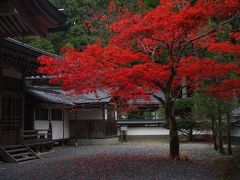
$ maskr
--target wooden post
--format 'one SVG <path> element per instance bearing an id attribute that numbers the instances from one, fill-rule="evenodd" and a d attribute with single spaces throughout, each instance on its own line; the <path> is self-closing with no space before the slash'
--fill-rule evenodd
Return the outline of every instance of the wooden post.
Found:
<path id="1" fill-rule="evenodd" d="M 108 120 L 109 116 L 108 118 L 108 110 L 106 104 L 104 107 L 104 120 Z"/>
<path id="2" fill-rule="evenodd" d="M 108 124 L 107 125 L 108 122 L 108 117 L 109 119 L 108 114 L 109 109 L 108 111 L 107 106 L 107 105 L 104 105 L 104 125 L 103 123 L 104 129 L 104 137 L 107 136 L 107 132 Z"/>
<path id="3" fill-rule="evenodd" d="M 52 125 L 51 121 L 49 121 L 49 125 L 48 136 L 48 140 L 51 141 L 50 144 L 50 150 L 54 149 L 53 148 L 52 135 Z"/>
<path id="4" fill-rule="evenodd" d="M 65 121 L 65 116 L 64 109 L 62 110 L 62 114 L 63 128 L 63 132 L 62 145 L 63 146 L 65 145 L 65 141 L 64 143 L 65 139 L 64 141 L 65 137 L 65 123 L 64 119 Z"/>
<path id="5" fill-rule="evenodd" d="M 17 144 L 23 144 L 24 142 L 24 129 L 22 123 L 20 123 L 19 128 L 17 134 L 18 138 L 17 139 Z"/>
<path id="6" fill-rule="evenodd" d="M 2 111 L 2 88 L 1 90 L 2 86 L 2 70 L 0 67 L 0 120 L 1 122 L 3 117 L 1 116 L 3 116 Z M 2 130 L 2 124 L 0 121 L 0 133 Z M 0 144 L 1 142 L 1 137 L 0 139 Z"/>
<path id="7" fill-rule="evenodd" d="M 22 112 L 22 116 L 20 117 L 22 117 L 19 123 L 19 130 L 17 134 L 18 134 L 18 144 L 23 144 L 24 142 L 24 127 L 25 111 L 25 98 L 24 94 L 25 86 L 25 70 L 23 67 L 22 72 L 22 78 L 21 76 L 22 80 L 22 96 L 21 100 L 22 100 L 21 104 L 22 108 L 21 106 Z"/>
<path id="8" fill-rule="evenodd" d="M 117 128 L 118 114 L 116 107 L 114 107 L 114 127 L 113 125 L 114 131 L 113 130 L 115 136 L 116 134 L 117 136 L 118 129 Z"/>

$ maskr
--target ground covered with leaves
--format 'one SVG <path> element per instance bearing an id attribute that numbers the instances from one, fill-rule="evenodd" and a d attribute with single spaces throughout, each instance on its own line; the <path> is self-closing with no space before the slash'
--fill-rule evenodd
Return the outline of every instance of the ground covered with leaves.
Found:
<path id="1" fill-rule="evenodd" d="M 122 179 L 181 179 L 181 180 L 188 179 L 210 179 L 208 180 L 219 179 L 219 175 L 213 167 L 215 160 L 216 154 L 213 150 L 211 145 L 205 144 L 181 144 L 181 153 L 184 160 L 170 160 L 167 158 L 168 152 L 168 144 L 156 142 L 157 143 L 129 143 L 107 146 L 91 146 L 69 147 L 56 147 L 54 151 L 46 154 L 41 155 L 41 159 L 30 162 L 19 164 L 8 164 L 0 163 L 0 179 L 50 179 Z"/>
<path id="2" fill-rule="evenodd" d="M 215 169 L 218 171 L 220 176 L 222 180 L 239 180 L 240 178 L 240 156 L 238 155 L 236 156 L 220 156 L 217 158 L 216 159 L 214 165 Z"/>

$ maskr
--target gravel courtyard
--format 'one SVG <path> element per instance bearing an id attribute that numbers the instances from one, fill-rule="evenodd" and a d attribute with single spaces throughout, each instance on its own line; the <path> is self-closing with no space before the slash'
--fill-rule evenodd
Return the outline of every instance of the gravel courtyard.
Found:
<path id="1" fill-rule="evenodd" d="M 143 179 L 158 179 L 162 180 L 177 179 L 181 180 L 188 179 L 201 180 L 210 179 L 208 180 L 218 179 L 217 173 L 211 168 L 211 163 L 215 154 L 211 145 L 203 144 L 181 144 L 181 154 L 186 155 L 191 159 L 188 161 L 166 160 L 168 153 L 168 144 L 162 143 L 126 143 L 124 144 L 105 146 L 90 146 L 68 147 L 56 147 L 54 152 L 47 153 L 41 155 L 41 159 L 30 162 L 19 164 L 12 164 L 0 163 L 0 179 L 9 179 L 13 180 L 18 179 L 22 180 L 29 179 L 37 180 L 56 179 L 87 179 L 91 180 L 104 179 L 117 179 L 121 180 L 130 179 L 134 179 L 138 180 Z"/>

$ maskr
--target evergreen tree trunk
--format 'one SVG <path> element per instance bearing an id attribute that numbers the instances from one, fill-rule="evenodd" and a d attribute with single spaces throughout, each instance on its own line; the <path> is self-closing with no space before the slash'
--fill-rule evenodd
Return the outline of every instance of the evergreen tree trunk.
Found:
<path id="1" fill-rule="evenodd" d="M 174 102 L 173 102 L 170 100 L 166 100 L 165 107 L 165 115 L 166 119 L 169 123 L 170 129 L 169 136 L 170 134 L 170 157 L 174 159 L 177 158 L 179 158 L 179 139 L 178 134 L 177 123 L 175 118 L 174 109 Z"/>
<path id="2" fill-rule="evenodd" d="M 218 110 L 218 126 L 219 124 L 218 131 L 218 135 L 219 149 L 220 154 L 224 154 L 223 142 L 223 138 L 222 127 L 223 126 L 222 123 L 222 115 L 221 110 Z"/>
<path id="3" fill-rule="evenodd" d="M 232 149 L 231 144 L 232 146 L 231 139 L 231 127 L 230 120 L 231 116 L 229 111 L 227 114 L 227 136 L 228 150 L 228 155 L 232 155 Z"/>
<path id="4" fill-rule="evenodd" d="M 214 150 L 217 151 L 218 150 L 217 135 L 216 126 L 216 122 L 215 118 L 212 118 L 211 121 L 212 137 L 214 146 Z"/>
<path id="5" fill-rule="evenodd" d="M 190 128 L 189 135 L 189 141 L 193 141 L 193 128 Z"/>

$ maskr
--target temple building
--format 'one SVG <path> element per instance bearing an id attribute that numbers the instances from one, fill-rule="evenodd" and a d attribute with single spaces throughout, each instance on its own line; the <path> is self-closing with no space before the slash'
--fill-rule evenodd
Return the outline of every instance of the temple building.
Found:
<path id="1" fill-rule="evenodd" d="M 28 129 L 44 129 L 48 128 L 49 121 L 52 126 L 52 138 L 54 142 L 65 143 L 69 145 L 94 144 L 102 144 L 106 143 L 109 144 L 118 142 L 116 121 L 118 117 L 116 108 L 111 104 L 111 100 L 105 92 L 100 92 L 89 94 L 74 95 L 64 91 L 57 87 L 48 85 L 47 81 L 48 77 L 46 76 L 40 76 L 36 77 L 28 77 L 26 80 L 26 106 L 29 113 L 25 116 L 29 126 Z"/>
<path id="2" fill-rule="evenodd" d="M 18 37 L 30 35 L 37 35 L 46 36 L 49 31 L 60 29 L 67 26 L 66 21 L 66 17 L 47 0 L 2 0 L 0 3 L 0 156 L 4 161 L 11 162 L 21 162 L 38 158 L 38 156 L 32 152 L 28 145 L 34 145 L 47 144 L 50 149 L 52 145 L 51 134 L 51 126 L 40 134 L 33 129 L 28 131 L 24 128 L 28 126 L 25 120 L 26 115 L 25 102 L 25 77 L 33 72 L 37 66 L 37 62 L 36 58 L 41 55 L 50 55 L 50 54 L 32 47 L 10 38 L 11 37 Z"/>

